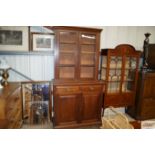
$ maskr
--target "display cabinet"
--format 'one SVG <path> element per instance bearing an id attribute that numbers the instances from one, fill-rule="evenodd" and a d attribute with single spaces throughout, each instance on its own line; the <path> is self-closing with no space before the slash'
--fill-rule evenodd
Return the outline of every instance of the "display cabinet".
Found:
<path id="1" fill-rule="evenodd" d="M 134 46 L 123 44 L 125 45 L 120 45 L 118 46 L 114 49 L 102 49 L 101 52 L 101 70 L 100 79 L 105 80 L 106 80 L 106 91 L 104 99 L 104 105 L 105 107 L 112 106 L 118 107 L 131 105 L 134 104 L 136 87 L 138 74 L 138 68 L 139 62 L 140 52 L 135 50 Z"/>
<path id="2" fill-rule="evenodd" d="M 47 27 L 54 31 L 55 35 L 55 52 L 54 56 L 55 64 L 55 74 L 53 82 L 53 107 L 54 111 L 53 120 L 54 128 L 78 128 L 82 126 L 95 125 L 101 125 L 101 117 L 102 103 L 104 91 L 105 83 L 98 80 L 98 74 L 100 47 L 100 35 L 101 29 L 83 27 L 57 26 L 52 27 Z"/>

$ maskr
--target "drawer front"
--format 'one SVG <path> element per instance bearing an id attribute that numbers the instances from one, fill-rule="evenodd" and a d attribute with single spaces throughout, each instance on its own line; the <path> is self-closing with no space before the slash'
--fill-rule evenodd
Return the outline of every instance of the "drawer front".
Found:
<path id="1" fill-rule="evenodd" d="M 57 86 L 53 89 L 56 89 L 54 90 L 55 94 L 61 94 L 74 93 L 78 93 L 80 91 L 79 86 Z"/>
<path id="2" fill-rule="evenodd" d="M 100 92 L 104 89 L 102 89 L 102 85 L 91 85 L 87 86 L 81 86 L 80 89 L 82 92 Z"/>

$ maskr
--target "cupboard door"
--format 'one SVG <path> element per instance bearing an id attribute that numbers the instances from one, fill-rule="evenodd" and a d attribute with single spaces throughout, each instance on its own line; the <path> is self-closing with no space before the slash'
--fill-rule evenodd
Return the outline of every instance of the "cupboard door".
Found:
<path id="1" fill-rule="evenodd" d="M 62 128 L 69 127 L 76 125 L 78 122 L 79 104 L 81 101 L 81 94 L 76 93 L 74 94 L 63 94 L 55 95 L 54 98 L 54 124 L 56 128 L 58 127 Z"/>
<path id="2" fill-rule="evenodd" d="M 82 123 L 92 122 L 92 123 L 97 121 L 101 121 L 101 105 L 102 97 L 101 93 L 97 92 L 93 92 L 95 93 L 83 93 L 83 100 L 81 108 L 82 106 Z"/>

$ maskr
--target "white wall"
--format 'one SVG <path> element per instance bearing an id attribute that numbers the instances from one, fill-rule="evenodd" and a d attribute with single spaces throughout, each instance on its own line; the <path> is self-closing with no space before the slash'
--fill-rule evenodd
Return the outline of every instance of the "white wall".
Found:
<path id="1" fill-rule="evenodd" d="M 150 43 L 155 43 L 155 26 L 136 26 L 104 26 L 102 27 L 98 27 L 103 29 L 101 36 L 101 48 L 115 48 L 118 44 L 122 44 L 125 43 L 133 45 L 137 50 L 142 50 L 143 46 L 143 42 L 145 38 L 144 34 L 148 32 L 151 33 L 150 39 Z"/>
<path id="2" fill-rule="evenodd" d="M 143 42 L 145 38 L 144 33 L 149 32 L 153 35 L 150 36 L 150 43 L 155 43 L 155 25 L 154 27 L 136 26 L 101 26 L 97 28 L 102 28 L 103 30 L 101 36 L 101 48 L 113 48 L 119 44 L 126 43 L 131 44 L 138 50 L 142 50 L 143 44 Z M 12 67 L 24 74 L 30 77 L 31 79 L 36 80 L 51 80 L 54 76 L 54 60 L 53 56 L 34 56 L 30 55 L 32 56 L 5 56 L 7 60 L 11 67 Z M 15 80 L 20 82 L 21 78 L 14 74 L 11 74 L 10 81 Z"/>
<path id="3" fill-rule="evenodd" d="M 18 55 L 18 56 L 13 55 L 10 55 L 6 56 L 2 56 L 5 57 L 9 65 L 13 68 L 25 75 L 29 77 L 33 80 L 41 81 L 43 80 L 47 80 L 49 81 L 54 78 L 54 57 L 52 56 L 41 56 L 37 55 L 25 56 Z M 16 73 L 12 71 L 10 71 L 10 74 L 9 81 L 27 81 L 27 79 L 23 78 Z"/>

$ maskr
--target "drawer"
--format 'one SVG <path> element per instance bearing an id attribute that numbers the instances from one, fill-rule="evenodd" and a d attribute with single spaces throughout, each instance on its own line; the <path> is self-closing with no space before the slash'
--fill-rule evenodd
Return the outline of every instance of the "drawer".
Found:
<path id="1" fill-rule="evenodd" d="M 71 93 L 78 93 L 80 91 L 79 86 L 57 86 L 56 88 L 55 86 L 55 91 L 53 91 L 57 94 Z"/>
<path id="2" fill-rule="evenodd" d="M 88 85 L 90 86 L 81 86 L 80 89 L 82 92 L 97 92 L 95 91 L 99 92 L 97 91 L 102 91 L 102 86 L 100 85 L 94 85 L 96 86 L 92 85 Z"/>

